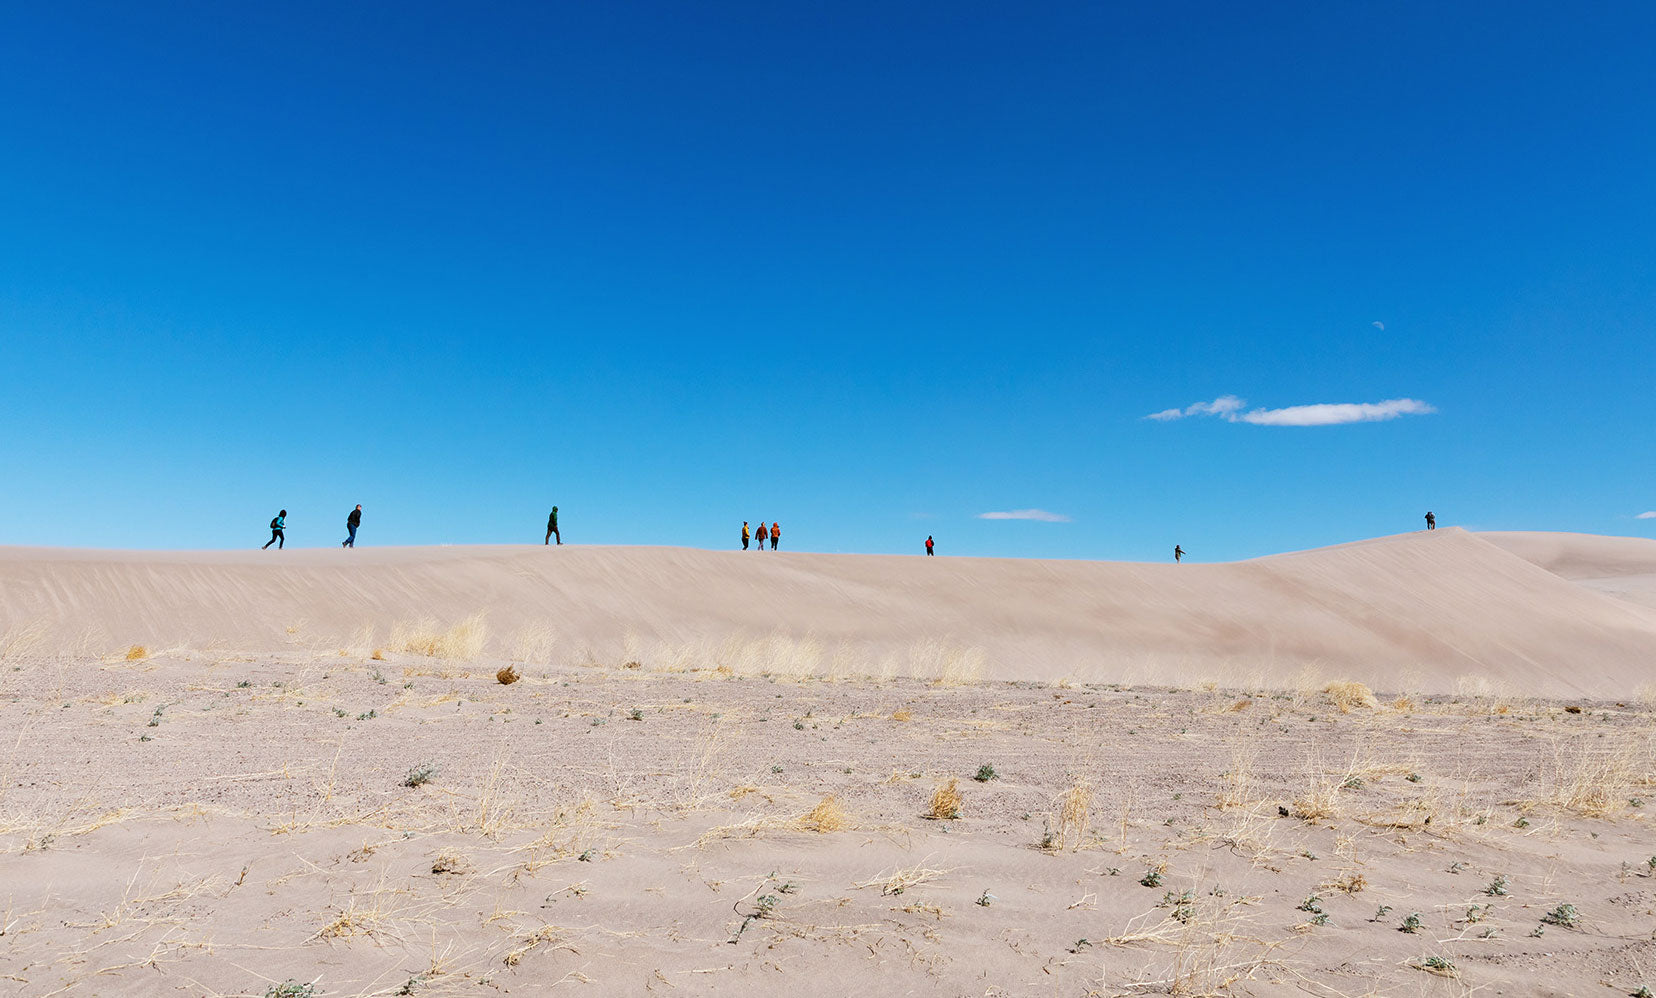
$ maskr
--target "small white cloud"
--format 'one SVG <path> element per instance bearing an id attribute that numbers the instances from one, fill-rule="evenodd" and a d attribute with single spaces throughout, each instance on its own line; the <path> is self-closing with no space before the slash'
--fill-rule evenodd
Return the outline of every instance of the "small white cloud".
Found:
<path id="1" fill-rule="evenodd" d="M 977 518 L 989 520 L 1026 520 L 1061 523 L 1066 522 L 1072 522 L 1068 516 L 1039 509 L 1024 509 L 1022 510 L 998 511 L 980 513 Z"/>
<path id="2" fill-rule="evenodd" d="M 1270 426 L 1320 426 L 1362 422 L 1385 421 L 1408 415 L 1422 415 L 1436 413 L 1436 408 L 1421 400 L 1406 398 L 1386 400 L 1375 403 L 1329 403 L 1298 405 L 1275 409 L 1259 408 L 1247 410 L 1245 401 L 1237 396 L 1225 395 L 1211 402 L 1197 403 L 1182 409 L 1167 409 L 1144 418 L 1165 421 L 1200 415 L 1215 415 L 1227 421 Z"/>
<path id="3" fill-rule="evenodd" d="M 1647 511 L 1636 515 L 1635 519 L 1656 519 L 1656 510 L 1651 511 Z"/>
<path id="4" fill-rule="evenodd" d="M 1370 324 L 1378 330 L 1383 331 L 1385 330 L 1385 326 L 1383 322 L 1379 321 L 1375 321 Z"/>

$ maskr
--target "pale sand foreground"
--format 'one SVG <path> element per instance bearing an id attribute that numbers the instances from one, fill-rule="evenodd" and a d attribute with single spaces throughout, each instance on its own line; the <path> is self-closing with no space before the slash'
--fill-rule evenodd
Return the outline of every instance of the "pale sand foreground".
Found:
<path id="1" fill-rule="evenodd" d="M 1467 535 L 1442 531 L 1229 566 L 1165 566 L 752 556 L 647 549 L 395 551 L 352 562 L 309 551 L 275 564 L 246 556 L 5 552 L 0 572 L 0 995 L 190 995 L 326 995 L 593 994 L 1240 995 L 1631 994 L 1656 982 L 1656 717 L 1650 700 L 1651 610 L 1574 581 L 1647 575 L 1641 541 Z M 1269 635 L 1295 680 L 1227 676 L 1223 663 L 1254 655 Z M 796 631 L 744 637 L 733 608 L 756 600 L 779 611 Z M 390 631 L 426 614 L 449 623 L 487 606 L 484 624 Z M 1378 676 L 1379 699 L 1313 677 Z M 524 678 L 503 686 L 494 673 L 511 659 Z M 126 649 L 161 633 L 174 648 Z M 936 802 L 933 794 L 953 781 L 963 800 Z M 1136 675 L 1112 655 L 1139 652 Z M 1518 682 L 1554 697 L 1512 695 Z"/>

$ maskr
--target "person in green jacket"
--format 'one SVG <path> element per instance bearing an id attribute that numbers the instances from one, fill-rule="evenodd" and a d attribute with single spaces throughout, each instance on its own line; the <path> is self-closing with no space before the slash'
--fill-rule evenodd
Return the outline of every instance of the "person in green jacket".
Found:
<path id="1" fill-rule="evenodd" d="M 546 537 L 544 543 L 549 546 L 553 538 L 557 537 L 557 544 L 561 546 L 561 534 L 559 533 L 558 518 L 558 507 L 554 506 L 551 510 L 547 524 Z"/>
<path id="2" fill-rule="evenodd" d="M 272 532 L 272 537 L 260 550 L 268 549 L 271 543 L 276 543 L 280 551 L 285 544 L 285 517 L 287 512 L 284 508 L 270 523 L 270 528 Z"/>

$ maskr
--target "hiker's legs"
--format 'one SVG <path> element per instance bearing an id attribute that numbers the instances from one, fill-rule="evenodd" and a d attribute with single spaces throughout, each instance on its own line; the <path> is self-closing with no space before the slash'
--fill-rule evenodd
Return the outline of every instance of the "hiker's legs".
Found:
<path id="1" fill-rule="evenodd" d="M 280 532 L 273 529 L 271 539 L 266 544 L 262 546 L 261 550 L 268 549 L 271 543 L 276 543 L 280 536 Z"/>
<path id="2" fill-rule="evenodd" d="M 556 526 L 552 528 L 552 533 L 556 540 L 557 545 L 561 546 L 561 534 Z"/>
<path id="3" fill-rule="evenodd" d="M 742 550 L 749 550 L 749 543 L 750 543 L 748 538 L 742 538 Z"/>
<path id="4" fill-rule="evenodd" d="M 771 539 L 771 550 L 776 550 L 780 539 L 774 536 Z"/>
<path id="5" fill-rule="evenodd" d="M 354 544 L 357 528 L 358 527 L 348 524 L 348 537 L 342 546 L 354 548 Z"/>

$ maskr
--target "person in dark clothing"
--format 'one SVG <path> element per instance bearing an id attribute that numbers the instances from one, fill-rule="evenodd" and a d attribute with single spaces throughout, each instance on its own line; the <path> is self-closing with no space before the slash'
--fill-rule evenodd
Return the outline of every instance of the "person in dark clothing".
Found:
<path id="1" fill-rule="evenodd" d="M 779 524 L 773 521 L 770 526 L 769 535 L 771 550 L 776 550 L 779 542 L 780 534 Z"/>
<path id="2" fill-rule="evenodd" d="M 271 543 L 276 543 L 280 551 L 285 546 L 285 517 L 287 512 L 284 508 L 270 523 L 270 528 L 272 532 L 272 537 L 260 550 L 268 549 Z"/>
<path id="3" fill-rule="evenodd" d="M 557 540 L 557 544 L 561 546 L 561 534 L 559 533 L 558 518 L 558 507 L 554 506 L 551 510 L 547 524 L 546 537 L 544 543 L 549 545 L 555 536 Z"/>
<path id="4" fill-rule="evenodd" d="M 768 529 L 765 522 L 761 521 L 755 533 L 757 543 L 754 550 L 761 551 L 765 550 L 765 540 L 768 535 Z"/>
<path id="5" fill-rule="evenodd" d="M 928 535 L 924 545 L 926 556 L 934 556 L 934 543 L 932 535 Z"/>
<path id="6" fill-rule="evenodd" d="M 1424 516 L 1428 530 L 1435 530 L 1435 516 L 1433 512 L 1429 511 Z"/>
<path id="7" fill-rule="evenodd" d="M 1183 553 L 1182 547 L 1176 544 L 1174 551 L 1174 556 L 1177 564 L 1182 558 Z"/>
<path id="8" fill-rule="evenodd" d="M 348 515 L 347 520 L 348 537 L 342 543 L 341 547 L 349 547 L 354 549 L 354 545 L 356 534 L 361 522 L 361 505 L 357 504 L 354 510 Z"/>
<path id="9" fill-rule="evenodd" d="M 742 525 L 741 534 L 741 544 L 743 550 L 748 550 L 750 543 L 750 527 L 748 521 L 744 521 Z"/>

